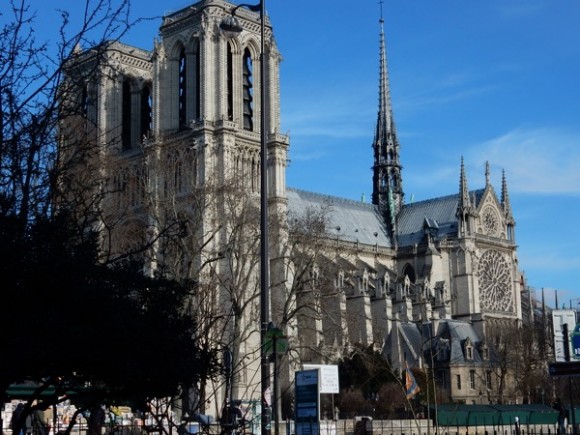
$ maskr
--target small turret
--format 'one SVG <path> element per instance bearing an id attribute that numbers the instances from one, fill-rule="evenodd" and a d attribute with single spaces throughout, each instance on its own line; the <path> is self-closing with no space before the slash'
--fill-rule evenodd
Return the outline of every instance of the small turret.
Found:
<path id="1" fill-rule="evenodd" d="M 515 221 L 512 213 L 511 202 L 510 202 L 505 172 L 503 169 L 502 174 L 501 202 L 503 210 L 505 220 L 506 224 L 506 236 L 509 241 L 515 242 Z"/>
<path id="2" fill-rule="evenodd" d="M 490 166 L 489 161 L 486 161 L 485 170 L 486 189 L 489 185 L 490 187 Z"/>
<path id="3" fill-rule="evenodd" d="M 471 225 L 470 218 L 473 211 L 473 203 L 469 195 L 469 189 L 467 185 L 467 176 L 465 172 L 465 165 L 462 155 L 461 160 L 461 167 L 459 175 L 459 198 L 457 202 L 457 210 L 456 214 L 457 220 L 457 230 L 459 238 L 467 236 L 471 233 Z"/>
<path id="4" fill-rule="evenodd" d="M 505 173 L 505 169 L 502 172 L 502 183 L 501 198 L 501 202 L 506 218 L 513 219 L 511 205 L 510 201 Z"/>
<path id="5" fill-rule="evenodd" d="M 460 170 L 459 193 L 458 205 L 457 207 L 456 216 L 458 220 L 458 236 L 465 236 L 469 234 L 470 230 L 469 216 L 473 209 L 469 194 L 466 172 L 465 173 L 464 159 L 462 155 L 461 160 Z"/>

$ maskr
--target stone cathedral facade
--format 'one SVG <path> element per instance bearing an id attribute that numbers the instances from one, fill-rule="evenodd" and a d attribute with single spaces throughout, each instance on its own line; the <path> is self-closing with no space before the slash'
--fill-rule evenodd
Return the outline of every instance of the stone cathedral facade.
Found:
<path id="1" fill-rule="evenodd" d="M 439 386 L 452 399 L 469 403 L 493 401 L 495 396 L 488 343 L 491 328 L 521 322 L 523 278 L 518 267 L 515 227 L 505 174 L 498 193 L 490 182 L 489 166 L 485 165 L 486 185 L 471 191 L 463 163 L 458 156 L 458 189 L 450 195 L 406 204 L 400 150 L 391 103 L 382 22 L 379 67 L 379 108 L 372 146 L 374 157 L 371 204 L 286 187 L 285 172 L 289 156 L 289 138 L 280 133 L 279 66 L 281 61 L 270 22 L 266 17 L 266 53 L 260 58 L 260 16 L 242 7 L 235 11 L 243 30 L 239 35 L 226 34 L 219 25 L 231 16 L 234 5 L 222 0 L 204 0 L 164 17 L 151 52 L 117 42 L 78 51 L 67 67 L 65 106 L 70 109 L 61 121 L 61 149 L 72 161 L 84 205 L 98 210 L 97 226 L 103 233 L 103 245 L 112 257 L 134 252 L 146 259 L 149 269 L 196 280 L 199 284 L 191 308 L 200 313 L 200 340 L 226 350 L 231 365 L 227 378 L 210 385 L 213 392 L 200 407 L 216 416 L 227 398 L 259 399 L 259 328 L 258 315 L 259 267 L 257 214 L 261 170 L 268 170 L 272 321 L 283 328 L 291 348 L 280 371 L 282 387 L 288 386 L 301 363 L 333 363 L 355 345 L 371 346 L 384 354 L 394 368 L 432 366 Z M 294 224 L 317 211 L 325 231 L 305 236 L 311 244 L 292 254 Z M 260 168 L 260 108 L 265 98 L 268 168 Z M 83 160 L 72 160 L 81 150 Z M 259 75 L 264 61 L 264 77 Z"/>

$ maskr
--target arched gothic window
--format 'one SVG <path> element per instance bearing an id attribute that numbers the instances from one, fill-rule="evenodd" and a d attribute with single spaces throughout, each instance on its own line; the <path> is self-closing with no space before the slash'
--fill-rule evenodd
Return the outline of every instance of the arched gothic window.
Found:
<path id="1" fill-rule="evenodd" d="M 227 49 L 227 114 L 228 120 L 232 121 L 234 117 L 234 113 L 233 106 L 234 102 L 233 93 L 233 57 L 232 48 L 230 44 L 228 44 Z"/>
<path id="2" fill-rule="evenodd" d="M 85 84 L 82 89 L 81 96 L 81 100 L 80 104 L 81 108 L 81 113 L 84 118 L 87 118 L 88 116 L 89 101 L 88 94 L 88 86 L 89 85 Z"/>
<path id="3" fill-rule="evenodd" d="M 130 149 L 132 146 L 133 137 L 132 136 L 132 128 L 131 122 L 132 118 L 131 85 L 130 81 L 128 79 L 124 79 L 122 86 L 122 145 L 123 149 Z"/>
<path id="4" fill-rule="evenodd" d="M 244 50 L 243 63 L 243 128 L 246 130 L 253 131 L 253 81 L 252 83 L 253 66 L 251 56 L 249 49 Z"/>
<path id="5" fill-rule="evenodd" d="M 393 172 L 392 170 L 390 178 L 391 187 L 393 188 L 397 188 L 397 176 L 394 170 Z"/>
<path id="6" fill-rule="evenodd" d="M 201 71 L 200 52 L 200 41 L 196 39 L 194 47 L 194 71 L 195 75 L 193 85 L 194 83 L 195 88 L 192 93 L 194 97 L 194 102 L 193 106 L 195 111 L 194 115 L 194 119 L 199 119 L 201 116 L 201 79 L 200 75 Z"/>
<path id="7" fill-rule="evenodd" d="M 142 88 L 141 93 L 140 121 L 140 140 L 145 137 L 149 137 L 152 126 L 152 99 L 150 87 L 146 85 Z"/>
<path id="8" fill-rule="evenodd" d="M 410 264 L 406 264 L 404 268 L 403 269 L 403 275 L 408 277 L 411 283 L 415 283 L 416 279 L 416 275 L 414 269 Z"/>
<path id="9" fill-rule="evenodd" d="M 187 94 L 186 79 L 186 70 L 187 70 L 185 49 L 181 48 L 179 55 L 178 66 L 178 84 L 179 122 L 179 127 L 182 128 L 186 125 L 187 120 L 186 107 Z"/>

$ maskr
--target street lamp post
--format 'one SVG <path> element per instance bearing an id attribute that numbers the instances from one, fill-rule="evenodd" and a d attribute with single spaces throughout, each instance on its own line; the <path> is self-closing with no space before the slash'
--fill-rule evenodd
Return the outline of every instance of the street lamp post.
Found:
<path id="1" fill-rule="evenodd" d="M 269 381 L 269 365 L 268 356 L 265 351 L 266 337 L 270 320 L 269 300 L 269 280 L 268 221 L 268 180 L 267 171 L 266 102 L 265 31 L 265 0 L 261 0 L 258 5 L 240 4 L 233 9 L 229 20 L 224 20 L 220 26 L 226 32 L 239 33 L 242 29 L 235 18 L 235 14 L 238 8 L 245 7 L 260 14 L 260 169 L 260 281 L 260 338 L 261 350 L 260 354 L 261 378 L 261 398 L 262 402 L 261 423 L 261 429 L 262 435 L 268 435 L 270 423 L 266 409 L 266 399 Z"/>

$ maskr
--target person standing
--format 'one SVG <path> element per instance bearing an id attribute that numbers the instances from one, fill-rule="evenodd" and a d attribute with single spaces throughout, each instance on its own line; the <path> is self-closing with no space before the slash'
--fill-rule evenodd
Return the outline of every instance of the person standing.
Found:
<path id="1" fill-rule="evenodd" d="M 557 433 L 560 434 L 565 434 L 566 432 L 566 409 L 559 398 L 557 398 L 553 406 L 556 411 L 558 411 L 557 429 Z"/>
<path id="2" fill-rule="evenodd" d="M 19 403 L 13 410 L 11 419 L 10 424 L 10 428 L 12 431 L 13 435 L 25 435 L 25 427 L 25 422 L 21 421 L 21 418 L 24 407 L 24 403 Z"/>
<path id="3" fill-rule="evenodd" d="M 49 435 L 50 425 L 46 410 L 48 408 L 38 407 L 33 411 L 32 418 L 32 430 L 35 435 Z"/>
<path id="4" fill-rule="evenodd" d="M 96 405 L 91 408 L 89 417 L 88 422 L 88 430 L 87 435 L 102 435 L 102 428 L 105 422 L 105 413 L 103 409 L 100 405 Z"/>

